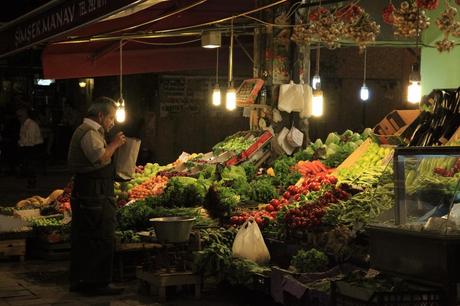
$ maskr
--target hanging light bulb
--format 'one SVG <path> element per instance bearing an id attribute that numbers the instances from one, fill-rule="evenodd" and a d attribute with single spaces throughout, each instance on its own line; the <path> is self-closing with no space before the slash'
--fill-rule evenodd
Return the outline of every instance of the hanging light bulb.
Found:
<path id="1" fill-rule="evenodd" d="M 232 74 L 233 64 L 233 19 L 231 19 L 231 25 L 230 40 L 229 55 L 229 59 L 228 80 L 228 86 L 226 94 L 226 109 L 230 111 L 236 109 L 236 91 L 234 87 L 233 86 Z"/>
<path id="2" fill-rule="evenodd" d="M 412 70 L 409 76 L 409 83 L 407 95 L 407 101 L 414 104 L 416 103 L 420 103 L 422 94 L 420 93 L 422 92 L 420 83 L 421 81 L 421 77 L 418 63 L 416 63 L 412 65 Z"/>
<path id="3" fill-rule="evenodd" d="M 125 102 L 123 98 L 123 87 L 122 70 L 123 66 L 122 55 L 123 42 L 124 41 L 120 40 L 120 73 L 119 80 L 120 98 L 118 102 L 117 103 L 117 107 L 115 117 L 116 121 L 120 123 L 124 122 L 126 118 Z"/>
<path id="4" fill-rule="evenodd" d="M 316 91 L 315 89 L 313 93 L 312 104 L 312 116 L 317 117 L 319 117 L 323 115 L 324 107 L 324 99 L 322 90 L 318 89 Z"/>
<path id="5" fill-rule="evenodd" d="M 412 82 L 411 80 L 409 87 L 408 85 L 408 95 L 407 99 L 409 103 L 414 103 L 412 104 L 420 103 L 421 99 L 421 87 L 420 82 L 415 82 L 417 81 Z"/>
<path id="6" fill-rule="evenodd" d="M 360 90 L 360 99 L 363 101 L 367 101 L 369 98 L 369 89 L 366 85 L 367 67 L 367 49 L 368 48 L 364 49 L 364 60 L 363 79 L 363 84 Z"/>
<path id="7" fill-rule="evenodd" d="M 218 84 L 216 83 L 213 90 L 212 95 L 212 104 L 215 106 L 220 106 L 221 104 L 221 92 Z"/>
<path id="8" fill-rule="evenodd" d="M 126 118 L 125 104 L 123 99 L 122 97 L 118 103 L 117 101 L 117 107 L 115 117 L 116 117 L 116 121 L 120 123 L 124 122 Z"/>
<path id="9" fill-rule="evenodd" d="M 367 101 L 369 98 L 369 90 L 365 83 L 364 82 L 360 90 L 360 99 L 363 101 Z"/>
<path id="10" fill-rule="evenodd" d="M 236 109 L 236 92 L 235 87 L 234 89 L 232 84 L 227 90 L 226 95 L 226 109 L 230 111 L 232 111 Z"/>
<path id="11" fill-rule="evenodd" d="M 87 84 L 86 81 L 81 81 L 78 83 L 80 88 L 85 88 Z"/>

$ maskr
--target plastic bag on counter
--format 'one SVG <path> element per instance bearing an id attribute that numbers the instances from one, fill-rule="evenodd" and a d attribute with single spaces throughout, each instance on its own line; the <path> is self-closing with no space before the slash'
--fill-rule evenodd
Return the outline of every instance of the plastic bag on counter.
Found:
<path id="1" fill-rule="evenodd" d="M 267 263 L 270 259 L 270 255 L 269 252 L 257 223 L 253 220 L 247 220 L 240 228 L 235 238 L 232 248 L 232 252 L 234 257 L 242 258 L 251 260 L 259 264 Z"/>

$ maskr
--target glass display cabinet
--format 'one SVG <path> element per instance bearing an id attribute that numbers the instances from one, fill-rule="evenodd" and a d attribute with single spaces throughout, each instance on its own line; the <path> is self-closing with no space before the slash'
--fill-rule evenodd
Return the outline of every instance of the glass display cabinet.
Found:
<path id="1" fill-rule="evenodd" d="M 410 148 L 396 148 L 393 161 L 395 192 L 395 204 L 394 209 L 386 211 L 377 217 L 366 229 L 369 234 L 370 242 L 371 266 L 378 270 L 399 275 L 405 277 L 435 283 L 443 286 L 450 301 L 447 305 L 455 305 L 456 283 L 460 282 L 460 192 L 459 188 L 460 176 L 460 147 L 408 147 Z"/>

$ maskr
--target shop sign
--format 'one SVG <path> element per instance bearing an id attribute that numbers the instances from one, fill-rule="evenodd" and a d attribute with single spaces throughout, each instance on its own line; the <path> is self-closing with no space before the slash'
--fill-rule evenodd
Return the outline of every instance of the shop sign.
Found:
<path id="1" fill-rule="evenodd" d="M 3 43 L 0 46 L 0 57 L 19 51 L 67 32 L 78 28 L 88 23 L 97 21 L 115 13 L 128 7 L 146 1 L 144 0 L 70 0 L 62 1 L 54 6 L 50 6 L 47 10 L 30 16 L 26 15 L 6 24 L 0 28 L 0 39 Z"/>
<path id="2" fill-rule="evenodd" d="M 200 112 L 202 104 L 208 101 L 211 83 L 208 77 L 188 76 L 163 76 L 160 80 L 159 94 L 160 98 L 160 117 L 165 117 L 169 114 L 180 113 L 184 114 Z"/>

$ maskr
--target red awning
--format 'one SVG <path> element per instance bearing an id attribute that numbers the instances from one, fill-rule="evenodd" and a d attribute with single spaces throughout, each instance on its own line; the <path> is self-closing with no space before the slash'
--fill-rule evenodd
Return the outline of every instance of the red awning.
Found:
<path id="1" fill-rule="evenodd" d="M 181 28 L 211 22 L 248 11 L 255 7 L 255 0 L 234 0 L 230 1 L 216 0 L 182 0 L 180 1 L 165 1 L 133 14 L 125 17 L 111 19 L 92 24 L 59 38 L 58 41 L 67 41 L 73 39 L 79 39 L 79 43 L 51 43 L 46 46 L 42 55 L 42 61 L 44 77 L 58 79 L 115 75 L 120 74 L 119 58 L 119 37 L 128 34 L 158 33 L 158 31 Z M 204 69 L 209 69 L 215 67 L 215 50 L 201 48 L 200 35 L 195 35 L 175 37 L 144 39 L 137 39 L 125 41 L 123 47 L 123 74 L 181 71 Z M 250 68 L 252 64 L 235 44 L 235 62 L 242 62 Z M 146 23 L 189 6 L 194 6 L 182 12 L 149 24 Z M 103 36 L 117 36 L 118 38 L 108 41 L 90 41 L 89 38 L 95 38 Z M 227 58 L 227 50 L 223 50 L 221 59 Z M 141 27 L 131 28 L 143 24 Z"/>

